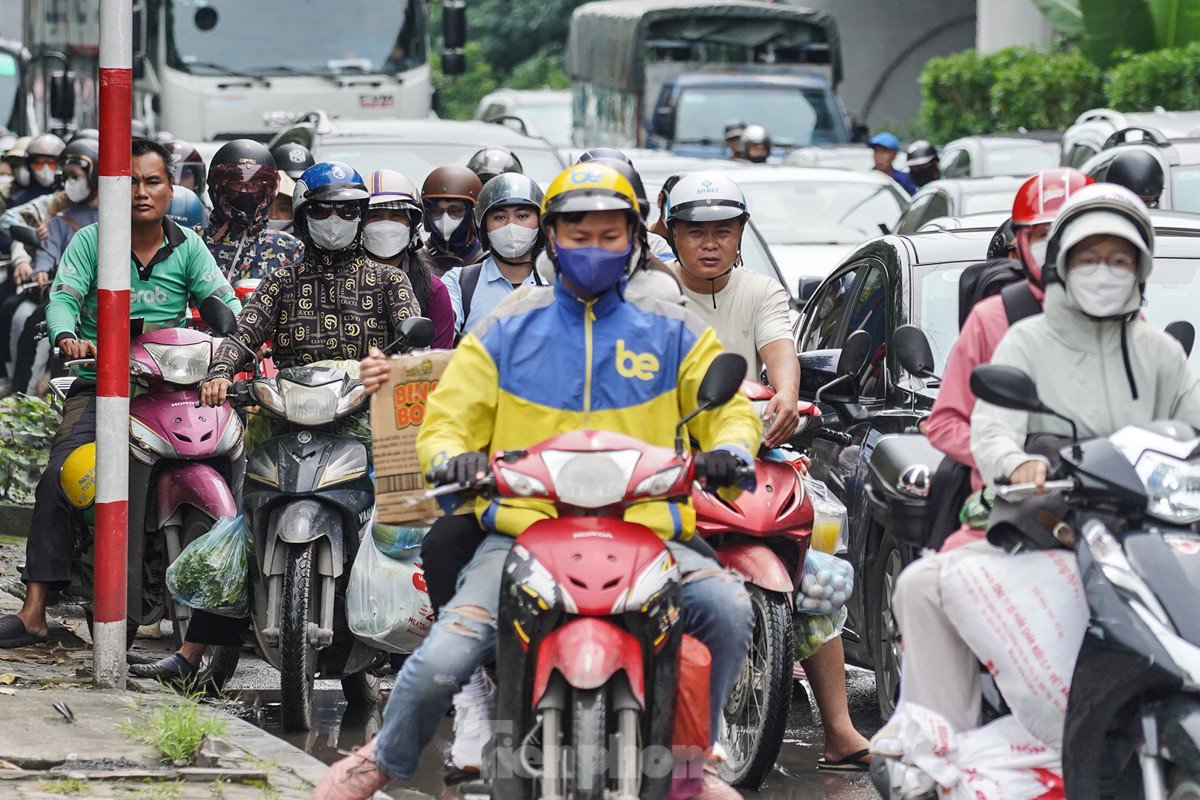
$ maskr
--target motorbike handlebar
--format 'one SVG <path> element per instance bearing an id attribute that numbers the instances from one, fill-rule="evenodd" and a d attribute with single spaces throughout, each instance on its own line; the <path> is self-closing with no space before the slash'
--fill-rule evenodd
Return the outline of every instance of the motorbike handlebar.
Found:
<path id="1" fill-rule="evenodd" d="M 1042 486 L 1040 490 L 1037 484 L 1031 482 L 998 486 L 996 490 L 997 497 L 1010 501 L 1017 501 L 1041 493 L 1061 492 L 1070 491 L 1076 488 L 1076 483 L 1073 479 L 1047 480 Z"/>
<path id="2" fill-rule="evenodd" d="M 822 428 L 816 432 L 816 437 L 825 440 L 842 447 L 846 447 L 850 446 L 854 443 L 855 438 L 849 434 L 844 432 Z"/>

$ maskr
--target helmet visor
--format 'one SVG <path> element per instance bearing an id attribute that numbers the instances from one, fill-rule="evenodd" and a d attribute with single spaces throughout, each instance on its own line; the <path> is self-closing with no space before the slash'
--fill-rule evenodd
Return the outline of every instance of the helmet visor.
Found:
<path id="1" fill-rule="evenodd" d="M 705 222 L 735 219 L 741 217 L 747 213 L 744 205 L 735 200 L 707 199 L 684 202 L 672 207 L 668 211 L 668 220 L 682 220 L 694 222 Z"/>

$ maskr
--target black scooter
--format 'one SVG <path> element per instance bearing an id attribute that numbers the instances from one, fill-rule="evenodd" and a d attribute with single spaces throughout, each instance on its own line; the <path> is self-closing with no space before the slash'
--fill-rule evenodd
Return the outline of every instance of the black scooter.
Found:
<path id="1" fill-rule="evenodd" d="M 257 447 L 248 460 L 242 504 L 252 533 L 255 559 L 252 616 L 258 652 L 281 673 L 281 715 L 285 728 L 304 731 L 311 727 L 314 677 L 339 678 L 350 705 L 370 705 L 378 700 L 382 672 L 389 668 L 388 654 L 363 644 L 351 634 L 346 620 L 345 595 L 349 574 L 362 536 L 369 531 L 375 499 L 367 448 L 359 441 L 330 428 L 361 410 L 369 399 L 361 383 L 341 370 L 316 364 L 281 369 L 276 377 L 235 382 L 232 392 L 235 406 L 258 406 L 263 412 L 285 424 L 285 430 Z M 408 318 L 386 352 L 399 352 L 430 346 L 435 328 L 427 318 Z"/>
<path id="2" fill-rule="evenodd" d="M 1177 800 L 1200 797 L 1200 432 L 1174 421 L 1122 428 L 1111 436 L 1069 445 L 1061 451 L 1061 466 L 1044 488 L 1061 493 L 1071 509 L 1065 525 L 1055 527 L 1055 538 L 1075 551 L 1089 607 L 1090 621 L 1077 659 L 1069 697 L 1063 749 L 1064 776 L 1067 800 L 1145 798 L 1149 800 Z M 973 370 L 971 388 L 980 399 L 1005 408 L 1062 417 L 1040 401 L 1033 380 L 1013 367 L 990 365 Z M 1032 484 L 999 487 L 998 495 L 1018 501 L 1037 490 Z"/>

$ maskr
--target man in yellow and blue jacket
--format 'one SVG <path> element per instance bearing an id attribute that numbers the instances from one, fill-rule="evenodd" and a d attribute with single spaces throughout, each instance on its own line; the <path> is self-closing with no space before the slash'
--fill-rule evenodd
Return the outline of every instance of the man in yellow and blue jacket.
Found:
<path id="1" fill-rule="evenodd" d="M 452 477 L 468 485 L 484 476 L 489 452 L 530 447 L 554 435 L 587 428 L 623 433 L 655 446 L 672 447 L 676 422 L 696 408 L 699 383 L 721 347 L 713 331 L 679 305 L 623 295 L 626 278 L 648 251 L 633 187 L 618 172 L 600 164 L 579 164 L 553 181 L 544 200 L 543 223 L 559 279 L 554 287 L 536 290 L 499 308 L 465 337 L 428 403 L 417 445 L 424 467 L 445 466 Z M 383 729 L 373 744 L 335 766 L 322 786 L 351 790 L 356 797 L 381 781 L 414 775 L 421 752 L 450 707 L 453 695 L 495 651 L 501 571 L 513 542 L 530 524 L 555 512 L 544 502 L 512 499 L 490 502 L 481 498 L 476 509 L 479 524 L 488 534 L 459 578 L 458 591 L 443 609 L 425 642 L 404 664 L 385 712 Z M 684 629 L 707 645 L 712 655 L 712 733 L 716 735 L 723 706 L 747 652 L 752 626 L 751 605 L 740 580 L 694 549 L 682 545 L 694 532 L 695 513 L 689 502 L 659 502 L 630 507 L 625 519 L 646 524 L 666 540 L 682 572 Z M 762 435 L 761 422 L 746 399 L 740 395 L 724 406 L 697 415 L 687 432 L 706 449 L 696 457 L 710 484 L 726 482 L 740 466 L 750 466 Z M 700 798 L 739 796 L 711 774 Z"/>

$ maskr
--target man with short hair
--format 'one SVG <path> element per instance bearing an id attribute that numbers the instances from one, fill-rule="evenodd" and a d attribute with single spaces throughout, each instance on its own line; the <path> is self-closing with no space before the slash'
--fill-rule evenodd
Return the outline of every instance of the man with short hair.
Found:
<path id="1" fill-rule="evenodd" d="M 873 150 L 874 170 L 879 171 L 891 178 L 898 184 L 911 196 L 917 192 L 917 186 L 908 172 L 895 169 L 893 165 L 901 146 L 898 137 L 889 132 L 881 132 L 869 140 L 868 145 Z"/>
<path id="2" fill-rule="evenodd" d="M 197 307 L 207 298 L 217 296 L 236 313 L 241 305 L 198 234 L 179 227 L 165 215 L 173 198 L 169 152 L 159 143 L 136 139 L 132 146 L 131 173 L 131 212 L 130 317 L 143 320 L 146 329 L 182 326 L 189 303 Z M 28 588 L 21 612 L 0 617 L 0 648 L 14 648 L 47 640 L 46 602 L 50 589 L 69 585 L 72 546 L 68 503 L 59 484 L 59 473 L 68 455 L 81 445 L 95 440 L 95 372 L 77 379 L 64 405 L 62 422 L 51 447 L 48 463 L 36 489 L 33 522 L 28 540 L 23 578 Z M 52 340 L 67 360 L 92 358 L 96 355 L 98 272 L 98 224 L 80 228 L 62 254 L 45 315 Z"/>

